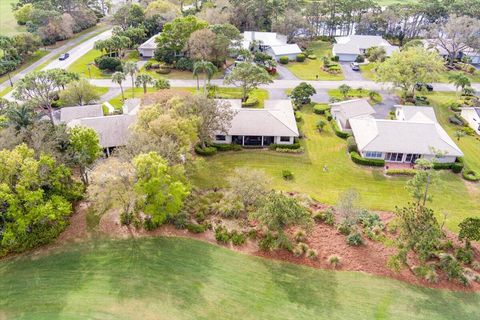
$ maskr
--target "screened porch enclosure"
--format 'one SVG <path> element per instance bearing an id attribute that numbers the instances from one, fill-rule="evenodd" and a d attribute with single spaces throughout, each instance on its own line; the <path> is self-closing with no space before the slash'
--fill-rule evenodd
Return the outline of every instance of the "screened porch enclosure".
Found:
<path id="1" fill-rule="evenodd" d="M 267 146 L 268 146 L 274 143 L 274 137 L 272 136 L 232 136 L 232 143 L 237 144 L 244 146 L 258 147 Z"/>

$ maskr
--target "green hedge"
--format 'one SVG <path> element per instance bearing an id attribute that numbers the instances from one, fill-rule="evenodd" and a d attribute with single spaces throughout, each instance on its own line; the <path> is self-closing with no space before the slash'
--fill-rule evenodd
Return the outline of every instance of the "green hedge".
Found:
<path id="1" fill-rule="evenodd" d="M 326 110 L 325 112 L 325 116 L 329 122 L 330 121 L 333 119 L 333 118 L 331 114 L 330 110 Z"/>
<path id="2" fill-rule="evenodd" d="M 330 106 L 325 104 L 318 104 L 314 106 L 314 113 L 318 114 L 323 115 L 328 111 L 330 110 Z"/>
<path id="3" fill-rule="evenodd" d="M 413 169 L 388 169 L 387 171 L 386 169 L 386 174 L 389 175 L 403 175 L 412 176 L 416 174 L 417 172 L 417 170 Z"/>
<path id="4" fill-rule="evenodd" d="M 442 163 L 436 162 L 433 164 L 433 168 L 436 170 L 448 170 L 452 168 L 453 163 Z"/>
<path id="5" fill-rule="evenodd" d="M 359 153 L 353 151 L 349 153 L 353 162 L 361 165 L 374 166 L 382 167 L 385 166 L 385 161 L 382 159 L 370 159 L 361 157 Z"/>
<path id="6" fill-rule="evenodd" d="M 299 142 L 295 142 L 294 144 L 289 144 L 291 145 L 285 144 L 270 144 L 268 149 L 275 150 L 278 148 L 285 149 L 289 149 L 293 150 L 294 149 L 298 149 L 301 147 Z"/>
<path id="7" fill-rule="evenodd" d="M 258 99 L 256 98 L 248 98 L 247 101 L 243 102 L 242 103 L 242 107 L 245 108 L 249 108 L 257 106 L 259 103 Z"/>
<path id="8" fill-rule="evenodd" d="M 212 144 L 211 146 L 215 148 L 219 151 L 238 151 L 242 150 L 242 146 L 238 144 Z"/>
<path id="9" fill-rule="evenodd" d="M 283 56 L 279 58 L 279 62 L 282 64 L 288 64 L 289 62 L 289 58 L 287 56 Z"/>
<path id="10" fill-rule="evenodd" d="M 194 149 L 197 154 L 204 156 L 211 156 L 216 154 L 217 150 L 218 149 L 212 146 L 208 146 L 204 148 L 203 149 L 200 145 L 196 145 Z"/>
<path id="11" fill-rule="evenodd" d="M 476 181 L 480 181 L 480 174 L 476 172 L 473 170 L 466 168 L 464 168 L 463 172 L 462 170 L 462 175 L 465 180 L 476 182 Z"/>
<path id="12" fill-rule="evenodd" d="M 460 173 L 464 167 L 464 164 L 461 162 L 456 162 L 452 164 L 451 169 L 454 173 Z"/>
<path id="13" fill-rule="evenodd" d="M 337 136 L 343 139 L 347 139 L 351 134 L 347 132 L 341 131 L 338 126 L 337 122 L 334 119 L 330 120 L 330 122 L 331 125 L 333 130 Z"/>

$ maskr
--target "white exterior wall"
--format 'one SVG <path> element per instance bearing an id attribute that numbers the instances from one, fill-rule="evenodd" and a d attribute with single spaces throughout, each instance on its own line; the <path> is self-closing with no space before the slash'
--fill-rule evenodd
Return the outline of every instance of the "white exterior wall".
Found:
<path id="1" fill-rule="evenodd" d="M 354 62 L 356 60 L 357 56 L 356 54 L 338 54 L 339 60 L 339 61 L 344 62 Z M 334 54 L 335 56 L 335 53 Z"/>
<path id="2" fill-rule="evenodd" d="M 294 142 L 294 137 L 290 137 L 290 140 L 287 142 L 280 141 L 281 139 L 281 137 L 277 136 L 274 139 L 274 143 L 277 144 L 282 144 L 286 145 L 293 144 Z"/>
<path id="3" fill-rule="evenodd" d="M 221 144 L 231 144 L 232 142 L 232 136 L 228 135 L 226 135 L 226 140 L 222 141 L 223 140 L 214 140 L 214 143 Z"/>
<path id="4" fill-rule="evenodd" d="M 474 111 L 476 110 L 468 109 L 462 109 L 461 113 L 461 117 L 465 119 L 469 125 L 476 133 L 480 135 L 480 116 Z"/>
<path id="5" fill-rule="evenodd" d="M 286 145 L 293 144 L 294 142 L 294 137 L 288 137 L 291 139 L 287 142 L 285 141 L 281 141 L 280 142 L 281 138 L 280 136 L 275 136 L 274 139 L 274 143 L 277 144 Z M 214 143 L 219 144 L 231 144 L 232 142 L 232 136 L 228 135 L 226 135 L 226 140 L 222 141 L 223 140 L 213 140 Z"/>
<path id="6" fill-rule="evenodd" d="M 471 58 L 471 63 L 474 64 L 480 64 L 480 56 L 469 56 L 470 60 Z"/>
<path id="7" fill-rule="evenodd" d="M 145 58 L 151 58 L 155 55 L 154 54 L 155 49 L 139 49 L 140 55 Z"/>
<path id="8" fill-rule="evenodd" d="M 449 156 L 447 155 L 442 158 L 437 158 L 437 162 L 442 163 L 452 163 L 456 161 L 457 157 L 455 156 Z M 422 155 L 422 158 L 429 160 L 433 160 L 435 156 L 433 155 Z"/>

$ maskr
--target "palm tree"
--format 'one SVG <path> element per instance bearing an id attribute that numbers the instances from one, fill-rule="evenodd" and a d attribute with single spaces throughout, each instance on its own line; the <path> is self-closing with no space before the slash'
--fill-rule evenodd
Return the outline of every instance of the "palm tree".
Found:
<path id="1" fill-rule="evenodd" d="M 136 86 L 139 87 L 143 87 L 144 94 L 148 93 L 147 92 L 147 85 L 150 84 L 154 83 L 154 81 L 153 77 L 148 74 L 139 74 L 136 78 Z"/>
<path id="2" fill-rule="evenodd" d="M 135 75 L 138 71 L 138 68 L 135 62 L 133 61 L 126 61 L 123 67 L 124 73 L 129 75 L 131 76 L 132 86 L 132 98 L 134 98 L 135 84 L 134 86 Z"/>
<path id="3" fill-rule="evenodd" d="M 122 101 L 125 101 L 124 93 L 122 85 L 122 82 L 126 80 L 126 77 L 124 73 L 122 72 L 116 71 L 118 72 L 113 73 L 112 78 L 112 82 L 117 83 L 120 87 L 122 95 Z M 132 89 L 133 91 L 133 88 Z"/>
<path id="4" fill-rule="evenodd" d="M 204 74 L 205 72 L 204 83 L 204 91 L 206 94 L 206 90 L 207 80 L 209 84 L 211 82 L 210 81 L 213 76 L 218 69 L 217 68 L 214 64 L 208 61 L 206 61 L 202 60 L 195 63 L 193 67 L 193 74 L 197 79 L 197 90 L 199 90 L 199 73 L 203 72 Z"/>
<path id="5" fill-rule="evenodd" d="M 451 74 L 449 77 L 449 82 L 453 84 L 456 88 L 457 92 L 460 87 L 462 90 L 462 91 L 467 87 L 471 85 L 471 83 L 468 77 L 461 73 L 454 73 L 456 74 Z"/>
<path id="6" fill-rule="evenodd" d="M 25 128 L 31 124 L 35 121 L 35 114 L 34 110 L 30 107 L 26 105 L 19 105 L 8 108 L 6 114 L 9 124 L 14 125 L 15 129 L 20 130 L 21 128 Z"/>

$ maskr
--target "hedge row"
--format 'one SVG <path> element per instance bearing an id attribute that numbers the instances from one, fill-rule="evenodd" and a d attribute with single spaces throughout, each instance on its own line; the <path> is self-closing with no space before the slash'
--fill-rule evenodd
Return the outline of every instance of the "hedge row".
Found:
<path id="1" fill-rule="evenodd" d="M 330 106 L 328 105 L 318 104 L 314 106 L 314 113 L 318 114 L 323 115 L 328 111 L 330 110 Z"/>
<path id="2" fill-rule="evenodd" d="M 397 175 L 403 175 L 412 176 L 416 174 L 417 172 L 417 170 L 413 169 L 390 169 L 386 170 L 386 175 L 392 175 L 390 176 Z"/>
<path id="3" fill-rule="evenodd" d="M 351 134 L 347 132 L 341 131 L 338 126 L 337 122 L 334 119 L 330 120 L 330 122 L 331 125 L 333 130 L 337 136 L 343 139 L 347 139 Z"/>
<path id="4" fill-rule="evenodd" d="M 286 144 L 271 144 L 269 145 L 269 149 L 274 150 L 279 149 L 277 148 L 284 149 L 288 149 L 293 150 L 301 148 L 301 146 L 299 142 L 297 140 L 295 143 L 290 145 Z"/>
<path id="5" fill-rule="evenodd" d="M 381 167 L 385 166 L 385 161 L 382 159 L 370 159 L 361 157 L 359 153 L 353 151 L 349 153 L 353 162 L 361 165 L 374 166 Z"/>
<path id="6" fill-rule="evenodd" d="M 460 173 L 464 167 L 464 165 L 462 161 L 458 161 L 460 162 L 448 163 L 434 163 L 433 168 L 436 170 L 451 170 L 455 173 Z"/>
<path id="7" fill-rule="evenodd" d="M 471 181 L 475 182 L 480 181 L 480 174 L 470 169 L 466 168 L 462 171 L 462 175 L 465 180 Z"/>
<path id="8" fill-rule="evenodd" d="M 207 146 L 204 148 L 203 149 L 200 145 L 196 145 L 194 148 L 195 152 L 200 155 L 205 156 L 212 156 L 216 154 L 217 150 L 218 149 L 212 146 Z"/>

